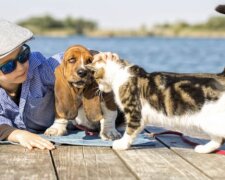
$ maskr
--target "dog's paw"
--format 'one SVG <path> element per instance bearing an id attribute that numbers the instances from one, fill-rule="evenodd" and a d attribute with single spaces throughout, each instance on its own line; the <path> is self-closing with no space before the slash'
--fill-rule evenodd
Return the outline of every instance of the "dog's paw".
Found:
<path id="1" fill-rule="evenodd" d="M 67 134 L 67 132 L 66 128 L 61 128 L 51 127 L 47 129 L 44 134 L 48 136 L 62 136 Z"/>
<path id="2" fill-rule="evenodd" d="M 129 149 L 130 145 L 129 142 L 122 138 L 118 140 L 115 140 L 113 143 L 112 149 L 113 148 L 115 150 L 125 150 Z"/>
<path id="3" fill-rule="evenodd" d="M 102 130 L 100 133 L 100 135 L 101 139 L 106 140 L 113 140 L 121 138 L 121 134 L 115 129 L 110 129 L 106 130 Z"/>

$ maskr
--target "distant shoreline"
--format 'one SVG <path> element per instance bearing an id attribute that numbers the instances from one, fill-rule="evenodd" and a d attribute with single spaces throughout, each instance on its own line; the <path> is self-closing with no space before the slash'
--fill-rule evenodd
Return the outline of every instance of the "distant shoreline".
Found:
<path id="1" fill-rule="evenodd" d="M 74 36 L 78 35 L 88 37 L 180 37 L 201 38 L 225 38 L 225 29 L 224 31 L 218 30 L 203 30 L 205 29 L 199 30 L 194 30 L 189 28 L 182 29 L 178 31 L 171 28 L 172 29 L 160 28 L 156 28 L 148 31 L 136 30 L 97 30 L 87 31 L 82 34 L 78 34 L 73 32 L 73 31 L 66 29 L 53 29 L 49 30 L 37 31 L 35 29 L 31 29 L 35 35 L 43 36 L 58 37 L 63 37 Z"/>
<path id="2" fill-rule="evenodd" d="M 224 40 L 225 36 L 225 32 L 219 32 L 221 33 L 215 32 L 206 32 L 202 31 L 189 33 L 184 32 L 180 32 L 179 34 L 170 33 L 166 32 L 154 33 L 148 34 L 130 33 L 123 33 L 121 34 L 116 32 L 108 31 L 102 31 L 101 33 L 97 32 L 93 32 L 85 34 L 79 35 L 80 34 L 65 33 L 63 32 L 57 33 L 50 31 L 49 32 L 41 33 L 33 33 L 37 36 L 54 37 L 61 37 L 78 36 L 91 37 L 96 38 L 107 37 L 105 38 L 112 37 L 124 38 L 135 37 L 156 37 L 175 38 L 223 38 Z"/>
<path id="3" fill-rule="evenodd" d="M 144 25 L 136 29 L 110 29 L 112 30 L 101 29 L 98 27 L 98 23 L 94 21 L 83 19 L 77 19 L 70 17 L 60 20 L 54 18 L 50 16 L 46 15 L 41 17 L 32 17 L 28 19 L 18 23 L 19 24 L 30 29 L 33 33 L 37 35 L 57 37 L 64 37 L 74 35 L 82 35 L 88 37 L 154 37 L 158 36 L 163 37 L 188 37 L 211 38 L 225 38 L 225 17 L 219 16 L 210 17 L 206 22 L 196 24 L 192 25 L 185 22 L 178 22 L 171 24 L 167 24 L 169 23 L 155 25 L 151 28 Z"/>

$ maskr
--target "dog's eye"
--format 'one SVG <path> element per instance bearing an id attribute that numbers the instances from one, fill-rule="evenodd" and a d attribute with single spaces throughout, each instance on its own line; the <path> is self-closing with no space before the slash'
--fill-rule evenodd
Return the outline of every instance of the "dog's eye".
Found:
<path id="1" fill-rule="evenodd" d="M 72 58 L 67 61 L 70 63 L 75 63 L 77 61 L 73 58 Z"/>

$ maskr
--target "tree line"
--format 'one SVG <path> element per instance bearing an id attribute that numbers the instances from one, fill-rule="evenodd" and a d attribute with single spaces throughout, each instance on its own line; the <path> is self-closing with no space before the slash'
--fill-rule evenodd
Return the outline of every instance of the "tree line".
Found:
<path id="1" fill-rule="evenodd" d="M 75 35 L 73 34 L 82 35 L 91 35 L 95 34 L 98 36 L 106 35 L 113 36 L 124 36 L 128 35 L 135 36 L 151 36 L 164 35 L 170 33 L 175 36 L 181 34 L 184 32 L 191 34 L 194 32 L 225 32 L 225 16 L 218 16 L 210 17 L 206 22 L 195 24 L 189 24 L 186 22 L 180 21 L 180 22 L 160 24 L 149 28 L 145 25 L 143 25 L 138 29 L 116 30 L 99 30 L 98 24 L 96 21 L 79 18 L 67 17 L 63 19 L 56 19 L 49 15 L 39 17 L 31 17 L 28 19 L 18 22 L 18 24 L 28 28 L 36 34 L 47 35 L 60 35 L 58 34 L 67 35 Z"/>
<path id="2" fill-rule="evenodd" d="M 66 18 L 61 20 L 53 18 L 53 17 L 49 15 L 44 15 L 46 16 L 38 17 L 32 17 L 28 19 L 18 22 L 19 25 L 29 28 L 35 32 L 49 31 L 54 30 L 70 30 L 72 34 L 77 34 L 81 35 L 85 33 L 87 31 L 92 31 L 98 28 L 98 24 L 94 21 L 88 20 L 81 18 L 77 18 L 77 19 L 70 17 L 66 17 Z"/>
<path id="3" fill-rule="evenodd" d="M 202 23 L 193 24 L 193 25 L 181 21 L 173 24 L 170 24 L 166 23 L 161 25 L 157 25 L 156 27 L 161 28 L 170 28 L 185 29 L 189 28 L 189 29 L 206 30 L 220 30 L 225 31 L 225 17 L 223 16 L 212 16 L 214 17 L 210 17 L 206 22 Z"/>

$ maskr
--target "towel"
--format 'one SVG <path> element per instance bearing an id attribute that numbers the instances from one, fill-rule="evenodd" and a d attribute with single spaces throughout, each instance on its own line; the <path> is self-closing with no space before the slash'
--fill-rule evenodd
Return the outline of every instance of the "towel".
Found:
<path id="1" fill-rule="evenodd" d="M 97 135 L 87 135 L 84 131 L 76 130 L 72 130 L 74 131 L 69 131 L 68 135 L 62 136 L 47 136 L 43 134 L 38 134 L 42 137 L 58 145 L 64 145 L 62 144 L 71 145 L 92 146 L 107 147 L 111 147 L 112 145 L 113 140 L 103 140 Z M 148 136 L 143 133 L 139 134 L 133 143 L 132 146 L 153 146 L 155 145 L 154 140 L 149 138 Z M 10 144 L 8 143 L 14 144 L 18 144 L 7 141 L 0 141 L 0 144 Z"/>

